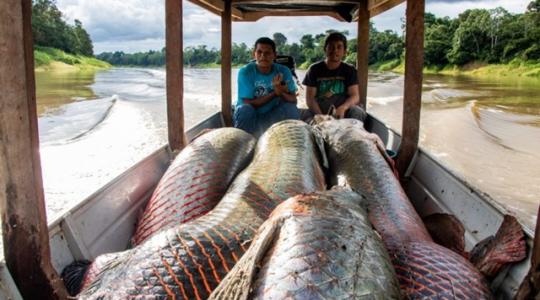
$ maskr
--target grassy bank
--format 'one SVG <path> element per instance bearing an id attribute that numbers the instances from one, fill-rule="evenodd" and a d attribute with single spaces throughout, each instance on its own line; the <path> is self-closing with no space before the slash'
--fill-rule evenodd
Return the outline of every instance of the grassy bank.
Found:
<path id="1" fill-rule="evenodd" d="M 38 71 L 52 70 L 59 71 L 82 70 L 105 69 L 111 67 L 109 63 L 96 59 L 97 58 L 78 55 L 70 54 L 58 49 L 45 47 L 35 47 L 34 54 L 35 70 Z"/>
<path id="2" fill-rule="evenodd" d="M 488 64 L 476 62 L 462 66 L 446 66 L 440 67 L 434 66 L 424 67 L 424 74 L 430 74 L 459 75 L 463 75 L 485 77 L 527 77 L 540 79 L 540 61 L 524 61 L 519 59 L 515 59 L 507 64 Z M 397 60 L 386 62 L 370 66 L 370 69 L 378 71 L 392 71 L 400 73 L 404 73 L 404 62 Z"/>

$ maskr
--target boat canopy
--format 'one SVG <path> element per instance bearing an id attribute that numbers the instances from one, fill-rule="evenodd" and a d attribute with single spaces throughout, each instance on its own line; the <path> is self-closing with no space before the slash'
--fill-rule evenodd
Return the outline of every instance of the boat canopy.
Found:
<path id="1" fill-rule="evenodd" d="M 340 21 L 351 22 L 358 19 L 358 14 L 359 4 L 366 2 L 370 18 L 406 1 L 404 0 L 382 0 L 354 1 L 332 0 L 327 1 L 321 0 L 293 0 L 285 1 L 281 0 L 271 1 L 249 0 L 231 0 L 231 5 L 232 21 L 256 21 L 267 16 L 330 16 Z M 214 0 L 188 0 L 191 2 L 215 14 L 220 16 L 224 10 L 226 1 Z"/>

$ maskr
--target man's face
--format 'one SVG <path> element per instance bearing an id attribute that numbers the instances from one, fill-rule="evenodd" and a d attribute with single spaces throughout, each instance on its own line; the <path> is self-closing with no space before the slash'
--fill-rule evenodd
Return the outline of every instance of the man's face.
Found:
<path id="1" fill-rule="evenodd" d="M 274 52 L 271 45 L 262 44 L 258 43 L 254 51 L 254 57 L 256 61 L 258 66 L 263 67 L 270 67 L 272 64 L 275 57 L 275 53 Z"/>
<path id="2" fill-rule="evenodd" d="M 326 58 L 331 62 L 338 62 L 342 61 L 343 57 L 345 56 L 346 50 L 342 41 L 332 41 L 330 42 L 329 42 L 325 49 Z"/>

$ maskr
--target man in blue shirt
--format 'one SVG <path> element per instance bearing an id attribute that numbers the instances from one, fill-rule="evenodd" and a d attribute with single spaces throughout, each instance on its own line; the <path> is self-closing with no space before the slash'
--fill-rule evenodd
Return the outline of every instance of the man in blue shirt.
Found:
<path id="1" fill-rule="evenodd" d="M 276 51 L 275 43 L 269 38 L 264 37 L 258 39 L 255 43 L 253 55 L 254 55 L 255 61 L 248 64 L 240 69 L 238 75 L 238 97 L 234 117 L 234 127 L 242 129 L 257 136 L 263 133 L 268 127 L 277 122 L 288 119 L 299 119 L 300 115 L 299 111 L 296 105 L 297 101 L 296 94 L 296 87 L 291 75 L 291 71 L 285 66 L 275 63 Z"/>

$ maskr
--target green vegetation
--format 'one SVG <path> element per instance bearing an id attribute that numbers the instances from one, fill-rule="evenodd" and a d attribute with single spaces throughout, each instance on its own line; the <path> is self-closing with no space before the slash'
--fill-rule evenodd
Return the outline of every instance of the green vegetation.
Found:
<path id="1" fill-rule="evenodd" d="M 56 6 L 55 0 L 33 0 L 32 5 L 32 31 L 34 43 L 34 50 L 35 66 L 39 69 L 68 69 L 72 68 L 85 69 L 107 68 L 111 65 L 93 57 L 93 46 L 89 35 L 83 27 L 79 20 L 74 20 L 74 25 L 70 25 L 65 22 L 61 13 Z"/>
<path id="2" fill-rule="evenodd" d="M 79 20 L 75 20 L 74 25 L 70 25 L 65 22 L 61 13 L 56 6 L 55 0 L 33 0 L 32 9 L 32 32 L 34 41 L 34 45 L 38 46 L 56 48 L 68 53 L 77 54 L 88 56 L 93 56 L 93 46 L 89 35 L 83 27 Z"/>
<path id="3" fill-rule="evenodd" d="M 58 68 L 58 65 L 53 64 L 54 62 L 58 62 L 75 67 L 78 69 L 95 69 L 106 68 L 110 67 L 110 64 L 92 57 L 81 55 L 74 54 L 70 54 L 58 49 L 46 47 L 42 47 L 36 46 L 34 50 L 34 56 L 35 66 L 38 70 L 54 68 Z"/>
<path id="4" fill-rule="evenodd" d="M 425 16 L 425 58 L 426 72 L 437 73 L 463 73 L 476 75 L 489 74 L 497 74 L 503 76 L 514 74 L 539 77 L 540 53 L 540 0 L 534 0 L 529 4 L 526 12 L 522 14 L 512 14 L 501 7 L 489 10 L 485 9 L 477 9 L 467 10 L 454 19 L 437 17 L 429 12 Z M 403 71 L 404 38 L 391 30 L 379 32 L 370 24 L 369 67 L 379 70 Z M 311 64 L 324 58 L 324 37 L 334 29 L 327 32 L 315 35 L 308 34 L 301 37 L 300 41 L 289 44 L 286 36 L 278 32 L 272 34 L 279 54 L 292 55 L 300 68 L 306 68 Z M 165 61 L 165 50 L 158 51 L 130 54 L 119 52 L 99 54 L 98 58 L 109 62 L 114 65 L 162 66 Z M 187 47 L 184 51 L 184 65 L 189 66 L 215 66 L 220 64 L 220 50 L 201 45 L 194 47 Z M 232 47 L 232 65 L 244 65 L 252 59 L 251 48 L 244 43 L 238 44 L 234 43 Z M 351 38 L 348 45 L 348 54 L 345 60 L 350 63 L 356 63 L 356 38 Z M 349 32 L 343 32 L 346 36 Z"/>

